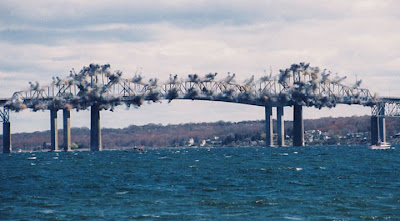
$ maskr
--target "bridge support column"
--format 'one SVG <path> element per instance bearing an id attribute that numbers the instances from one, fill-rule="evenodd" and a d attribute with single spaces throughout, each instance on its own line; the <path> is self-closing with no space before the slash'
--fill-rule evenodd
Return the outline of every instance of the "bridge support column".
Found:
<path id="1" fill-rule="evenodd" d="M 63 109 L 63 145 L 64 151 L 71 151 L 71 135 L 70 118 L 70 110 L 66 109 Z"/>
<path id="2" fill-rule="evenodd" d="M 100 116 L 99 104 L 98 106 L 98 104 L 95 104 L 91 106 L 91 148 L 90 146 L 91 151 L 100 151 L 102 150 L 101 137 Z"/>
<path id="3" fill-rule="evenodd" d="M 285 142 L 284 137 L 285 139 L 284 126 L 284 107 L 277 107 L 277 145 L 280 146 L 285 146 Z"/>
<path id="4" fill-rule="evenodd" d="M 51 109 L 50 112 L 50 117 L 51 135 L 51 151 L 58 151 L 58 130 L 57 113 L 57 109 Z"/>
<path id="5" fill-rule="evenodd" d="M 293 132 L 293 146 L 304 146 L 304 128 L 303 113 L 303 109 L 301 105 L 294 105 L 294 113 Z"/>
<path id="6" fill-rule="evenodd" d="M 379 119 L 379 136 L 380 140 L 379 141 L 383 143 L 386 143 L 386 128 L 385 111 L 385 104 L 382 104 L 380 108 Z"/>
<path id="7" fill-rule="evenodd" d="M 266 138 L 266 146 L 269 147 L 273 146 L 273 124 L 272 111 L 272 107 L 266 106 L 265 107 L 265 114 Z"/>
<path id="8" fill-rule="evenodd" d="M 11 141 L 11 126 L 10 122 L 3 122 L 3 153 L 10 153 L 12 152 Z"/>
<path id="9" fill-rule="evenodd" d="M 374 116 L 371 116 L 371 145 L 378 145 L 379 139 L 380 141 L 379 134 L 379 121 L 378 117 Z"/>

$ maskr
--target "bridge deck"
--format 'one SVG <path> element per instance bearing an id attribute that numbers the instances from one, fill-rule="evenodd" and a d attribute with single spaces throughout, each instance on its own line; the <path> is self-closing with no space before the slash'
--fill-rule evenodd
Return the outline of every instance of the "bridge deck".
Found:
<path id="1" fill-rule="evenodd" d="M 377 99 L 385 103 L 391 103 L 400 104 L 400 98 L 396 97 L 381 97 Z M 292 106 L 292 104 L 286 103 L 284 104 L 277 102 L 273 103 L 271 103 L 271 106 L 277 107 L 278 106 Z M 2 98 L 0 98 L 0 106 L 4 106 L 10 99 Z M 229 101 L 216 99 L 214 100 L 201 99 L 198 98 L 194 100 L 198 100 L 214 101 L 227 102 L 231 102 L 233 101 Z M 256 103 L 250 102 L 246 103 L 244 103 L 242 104 L 261 106 L 265 106 Z M 179 99 L 186 99 L 184 98 L 176 98 Z M 233 103 L 237 103 L 235 102 L 233 102 Z M 192 99 L 187 99 L 190 100 Z"/>
<path id="2" fill-rule="evenodd" d="M 400 97 L 381 97 L 380 100 L 383 100 L 381 101 L 385 102 L 400 103 Z"/>
<path id="3" fill-rule="evenodd" d="M 0 98 L 0 105 L 4 105 L 8 100 L 9 102 L 9 99 Z"/>

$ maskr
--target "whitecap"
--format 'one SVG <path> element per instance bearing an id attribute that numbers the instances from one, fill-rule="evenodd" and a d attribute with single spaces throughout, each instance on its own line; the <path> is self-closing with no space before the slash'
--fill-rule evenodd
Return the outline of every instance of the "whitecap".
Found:
<path id="1" fill-rule="evenodd" d="M 296 171 L 300 171 L 304 169 L 302 168 L 296 168 Z"/>
<path id="2" fill-rule="evenodd" d="M 285 219 L 292 220 L 304 220 L 302 218 L 294 217 L 284 217 Z"/>
<path id="3" fill-rule="evenodd" d="M 114 194 L 119 195 L 124 195 L 128 193 L 128 191 L 123 191 L 121 192 L 117 192 Z"/>
<path id="4" fill-rule="evenodd" d="M 32 156 L 34 157 L 29 157 L 28 160 L 36 160 L 38 158 L 36 157 Z"/>
<path id="5" fill-rule="evenodd" d="M 45 214 L 50 214 L 54 213 L 54 210 L 48 209 L 44 209 L 46 210 L 39 211 Z"/>
<path id="6" fill-rule="evenodd" d="M 160 216 L 156 215 L 147 214 L 143 214 L 142 217 L 145 218 L 160 218 Z"/>

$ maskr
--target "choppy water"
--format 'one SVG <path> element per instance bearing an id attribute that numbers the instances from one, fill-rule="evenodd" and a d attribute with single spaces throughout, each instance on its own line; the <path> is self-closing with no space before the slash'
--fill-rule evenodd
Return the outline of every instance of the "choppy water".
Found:
<path id="1" fill-rule="evenodd" d="M 331 220 L 335 219 L 354 220 L 387 219 L 400 220 L 400 146 L 395 150 L 371 150 L 364 146 L 351 147 L 335 146 L 333 147 L 306 147 L 298 148 L 288 147 L 275 149 L 267 148 L 164 149 L 160 150 L 150 150 L 144 153 L 128 153 L 121 151 L 54 153 L 17 153 L 9 155 L 0 154 L 0 220 L 83 220 L 117 220 L 132 219 L 203 220 Z"/>

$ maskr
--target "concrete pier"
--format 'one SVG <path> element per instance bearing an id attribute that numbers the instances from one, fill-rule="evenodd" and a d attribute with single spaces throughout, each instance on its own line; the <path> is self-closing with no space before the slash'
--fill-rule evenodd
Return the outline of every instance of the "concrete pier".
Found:
<path id="1" fill-rule="evenodd" d="M 99 104 L 98 106 L 98 104 L 95 104 L 91 106 L 91 145 L 90 147 L 91 151 L 100 151 L 102 150 L 101 137 L 100 116 Z"/>
<path id="2" fill-rule="evenodd" d="M 304 146 L 304 128 L 303 113 L 303 109 L 301 105 L 294 105 L 294 109 L 293 114 L 294 112 L 293 131 L 293 146 Z"/>
<path id="3" fill-rule="evenodd" d="M 374 116 L 371 116 L 371 145 L 378 145 L 380 139 L 379 134 L 379 121 L 378 117 Z"/>
<path id="4" fill-rule="evenodd" d="M 284 107 L 277 107 L 277 145 L 281 147 L 284 146 L 285 146 L 285 142 L 284 137 L 285 139 L 284 126 Z"/>
<path id="5" fill-rule="evenodd" d="M 10 153 L 12 152 L 11 141 L 11 126 L 10 122 L 3 122 L 3 153 Z"/>
<path id="6" fill-rule="evenodd" d="M 273 124 L 272 111 L 272 107 L 266 106 L 265 107 L 265 118 L 266 136 L 266 146 L 269 147 L 273 146 Z"/>
<path id="7" fill-rule="evenodd" d="M 64 151 L 71 151 L 71 134 L 70 117 L 70 110 L 64 109 L 63 110 L 63 145 Z"/>
<path id="8" fill-rule="evenodd" d="M 51 151 L 58 151 L 58 129 L 57 114 L 57 110 L 55 109 L 51 109 L 50 112 L 50 117 L 51 135 Z"/>
<path id="9" fill-rule="evenodd" d="M 384 143 L 386 142 L 386 127 L 385 110 L 385 104 L 384 104 L 380 106 L 379 121 L 379 137 L 380 139 L 378 140 Z"/>

